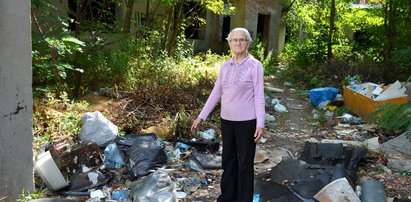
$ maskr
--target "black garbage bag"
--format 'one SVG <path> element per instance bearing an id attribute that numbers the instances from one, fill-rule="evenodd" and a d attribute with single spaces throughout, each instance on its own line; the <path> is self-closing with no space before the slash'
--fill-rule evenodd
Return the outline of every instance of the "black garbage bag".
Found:
<path id="1" fill-rule="evenodd" d="M 221 143 L 214 141 L 216 142 L 208 142 L 190 141 L 179 141 L 185 144 L 195 148 L 197 152 L 202 152 L 215 153 L 219 150 L 220 144 Z"/>
<path id="2" fill-rule="evenodd" d="M 149 134 L 126 135 L 123 140 L 116 143 L 123 144 L 125 153 L 128 158 L 127 169 L 129 173 L 132 180 L 135 180 L 143 176 L 145 176 L 153 172 L 167 163 L 167 156 L 164 150 L 164 145 L 161 139 L 157 137 L 155 133 L 147 133 Z"/>

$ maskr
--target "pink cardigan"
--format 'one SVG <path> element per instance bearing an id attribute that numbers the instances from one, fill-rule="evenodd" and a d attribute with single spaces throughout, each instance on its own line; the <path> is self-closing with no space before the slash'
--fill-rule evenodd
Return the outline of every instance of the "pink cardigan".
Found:
<path id="1" fill-rule="evenodd" d="M 263 72 L 262 63 L 249 55 L 246 58 L 234 65 L 233 58 L 232 58 L 223 63 L 216 82 L 212 91 L 204 107 L 199 116 L 199 118 L 205 120 L 215 107 L 220 98 L 222 99 L 221 108 L 221 118 L 232 121 L 243 121 L 255 119 L 257 120 L 256 128 L 264 128 L 265 122 L 265 109 Z"/>

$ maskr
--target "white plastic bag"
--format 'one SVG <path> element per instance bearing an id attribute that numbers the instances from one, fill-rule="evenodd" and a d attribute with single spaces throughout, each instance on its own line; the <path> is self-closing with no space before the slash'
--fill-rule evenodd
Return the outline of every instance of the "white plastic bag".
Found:
<path id="1" fill-rule="evenodd" d="M 265 120 L 268 121 L 275 121 L 275 117 L 271 115 L 266 113 L 265 116 Z"/>
<path id="2" fill-rule="evenodd" d="M 288 111 L 284 105 L 277 103 L 274 107 L 275 111 L 280 113 L 284 112 L 288 112 Z"/>
<path id="3" fill-rule="evenodd" d="M 211 140 L 215 138 L 215 130 L 213 129 L 210 129 L 206 130 L 202 132 L 200 132 L 200 133 L 202 137 L 203 138 L 207 140 Z"/>
<path id="4" fill-rule="evenodd" d="M 79 138 L 83 141 L 87 143 L 89 142 L 93 142 L 97 143 L 101 148 L 107 146 L 107 143 L 115 139 L 118 134 L 118 128 L 111 122 L 102 115 L 98 110 L 94 112 L 87 112 L 82 118 L 83 124 L 81 130 L 79 134 Z"/>

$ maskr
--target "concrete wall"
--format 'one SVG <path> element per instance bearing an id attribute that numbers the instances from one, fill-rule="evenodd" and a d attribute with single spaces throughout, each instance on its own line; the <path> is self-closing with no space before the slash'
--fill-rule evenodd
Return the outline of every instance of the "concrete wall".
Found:
<path id="1" fill-rule="evenodd" d="M 0 0 L 0 62 L 0 114 L 0 201 L 15 201 L 21 193 L 22 189 L 26 191 L 33 191 L 33 176 L 32 125 L 32 89 L 31 52 L 30 1 L 24 0 Z"/>
<path id="2" fill-rule="evenodd" d="M 257 32 L 258 14 L 260 13 L 266 15 L 270 15 L 269 34 L 269 39 L 267 49 L 273 51 L 273 56 L 277 56 L 279 48 L 280 31 L 281 17 L 281 6 L 279 0 L 246 0 L 247 7 L 245 20 L 246 24 L 246 28 L 251 32 L 252 32 L 253 38 L 256 37 Z"/>

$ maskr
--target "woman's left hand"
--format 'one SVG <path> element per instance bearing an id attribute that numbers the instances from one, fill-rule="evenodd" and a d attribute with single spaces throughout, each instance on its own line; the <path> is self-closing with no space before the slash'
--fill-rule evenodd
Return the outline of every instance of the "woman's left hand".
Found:
<path id="1" fill-rule="evenodd" d="M 264 132 L 264 128 L 256 128 L 256 130 L 254 136 L 255 139 L 253 140 L 257 143 L 263 136 Z"/>

